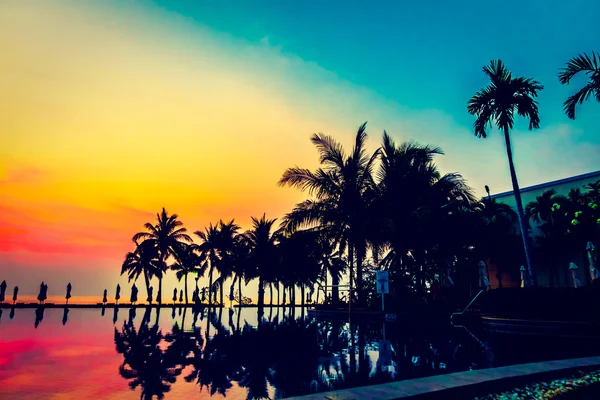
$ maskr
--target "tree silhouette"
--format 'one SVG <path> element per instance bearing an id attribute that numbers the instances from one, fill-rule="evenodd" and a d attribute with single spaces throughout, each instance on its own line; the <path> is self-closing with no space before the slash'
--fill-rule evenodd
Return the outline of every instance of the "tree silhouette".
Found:
<path id="1" fill-rule="evenodd" d="M 185 303 L 188 304 L 188 282 L 187 278 L 189 273 L 194 273 L 199 275 L 197 276 L 203 276 L 206 270 L 206 264 L 202 263 L 202 260 L 199 254 L 197 253 L 198 249 L 196 245 L 192 244 L 184 244 L 181 249 L 176 252 L 175 257 L 175 261 L 171 266 L 172 270 L 176 271 L 176 276 L 179 282 L 183 277 L 185 286 Z"/>
<path id="2" fill-rule="evenodd" d="M 590 96 L 594 96 L 600 103 L 600 56 L 596 53 L 592 51 L 591 56 L 585 53 L 579 55 L 570 60 L 558 75 L 559 79 L 562 84 L 569 84 L 572 78 L 581 73 L 587 75 L 589 79 L 585 86 L 567 99 L 563 105 L 566 115 L 571 119 L 575 119 L 575 113 L 576 105 L 588 100 Z"/>
<path id="3" fill-rule="evenodd" d="M 160 265 L 160 273 L 155 274 L 159 280 L 159 297 L 158 301 L 160 306 L 162 303 L 162 273 L 166 272 L 167 266 L 167 261 L 171 256 L 175 256 L 177 252 L 182 250 L 182 246 L 186 243 L 192 242 L 191 238 L 186 232 L 188 231 L 183 226 L 182 222 L 178 220 L 178 214 L 169 215 L 164 207 L 159 215 L 157 212 L 157 222 L 154 224 L 148 222 L 144 226 L 147 230 L 134 235 L 133 240 L 138 246 L 142 243 L 146 243 L 157 249 Z"/>
<path id="4" fill-rule="evenodd" d="M 490 78 L 490 84 L 476 93 L 468 102 L 468 112 L 476 117 L 474 128 L 475 135 L 483 138 L 487 137 L 486 128 L 493 124 L 504 133 L 508 159 L 513 189 L 517 207 L 517 211 L 528 270 L 533 271 L 530 246 L 528 238 L 527 227 L 518 181 L 513 159 L 510 136 L 510 131 L 513 127 L 515 113 L 529 120 L 529 130 L 539 128 L 540 121 L 538 107 L 535 99 L 543 87 L 540 83 L 530 78 L 520 77 L 513 77 L 511 73 L 500 60 L 493 60 L 489 66 L 483 66 L 483 72 Z"/>

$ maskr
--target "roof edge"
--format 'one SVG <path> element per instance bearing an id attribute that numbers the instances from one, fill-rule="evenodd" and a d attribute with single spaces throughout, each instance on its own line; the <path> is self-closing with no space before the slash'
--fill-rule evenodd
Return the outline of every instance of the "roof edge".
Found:
<path id="1" fill-rule="evenodd" d="M 576 181 L 596 177 L 600 177 L 600 170 L 596 171 L 583 174 L 561 179 L 544 183 L 531 186 L 525 188 L 521 188 L 520 191 L 522 193 L 544 188 L 557 185 Z M 513 190 L 496 194 L 489 196 L 492 198 L 499 198 L 515 194 Z"/>

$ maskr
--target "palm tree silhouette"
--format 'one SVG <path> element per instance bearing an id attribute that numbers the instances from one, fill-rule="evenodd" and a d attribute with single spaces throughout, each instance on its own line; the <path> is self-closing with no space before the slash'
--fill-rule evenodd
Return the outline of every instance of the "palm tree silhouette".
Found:
<path id="1" fill-rule="evenodd" d="M 250 248 L 250 252 L 248 262 L 248 277 L 251 278 L 257 277 L 259 279 L 258 288 L 258 304 L 259 308 L 264 306 L 264 294 L 266 282 L 273 282 L 278 263 L 277 254 L 277 236 L 273 231 L 273 225 L 277 219 L 267 219 L 265 213 L 260 219 L 252 217 L 253 227 L 243 234 Z"/>
<path id="2" fill-rule="evenodd" d="M 220 240 L 219 225 L 217 224 L 213 225 L 212 223 L 202 231 L 193 232 L 203 241 L 197 246 L 205 263 L 208 263 L 208 266 L 204 266 L 204 268 L 208 268 L 209 274 L 208 297 L 208 303 L 212 305 L 213 279 L 213 272 L 218 262 L 218 254 L 220 247 Z"/>
<path id="3" fill-rule="evenodd" d="M 171 266 L 172 270 L 176 271 L 176 276 L 179 282 L 183 277 L 185 286 L 185 303 L 188 304 L 188 283 L 187 279 L 189 273 L 196 273 L 199 277 L 203 276 L 206 270 L 206 264 L 202 262 L 200 255 L 197 252 L 197 246 L 193 244 L 184 244 L 181 249 L 176 252 L 175 261 Z"/>
<path id="4" fill-rule="evenodd" d="M 577 104 L 581 104 L 593 95 L 600 103 L 600 55 L 592 51 L 591 56 L 585 53 L 579 55 L 570 60 L 558 75 L 559 79 L 562 84 L 569 84 L 572 78 L 578 74 L 582 73 L 590 77 L 586 85 L 573 95 L 566 100 L 563 105 L 566 115 L 571 119 L 575 119 L 575 110 Z"/>
<path id="5" fill-rule="evenodd" d="M 138 246 L 141 243 L 148 243 L 155 247 L 158 252 L 158 258 L 160 262 L 160 272 L 165 272 L 167 268 L 167 262 L 170 256 L 175 256 L 179 250 L 180 252 L 184 244 L 192 242 L 191 237 L 187 234 L 182 222 L 178 220 L 178 214 L 169 215 L 164 207 L 159 215 L 157 212 L 157 221 L 154 225 L 149 222 L 145 224 L 146 231 L 140 232 L 134 235 L 133 240 Z M 159 297 L 158 301 L 160 306 L 162 303 L 162 273 L 156 273 L 159 280 L 159 290 L 158 288 Z"/>
<path id="6" fill-rule="evenodd" d="M 316 197 L 296 205 L 292 212 L 285 216 L 283 226 L 288 233 L 300 228 L 318 225 L 329 230 L 330 237 L 335 237 L 341 250 L 347 249 L 349 258 L 350 282 L 357 290 L 359 304 L 363 303 L 362 265 L 367 249 L 364 227 L 367 223 L 366 212 L 369 197 L 368 193 L 374 190 L 375 184 L 372 174 L 375 161 L 379 155 L 379 149 L 370 156 L 366 153 L 365 145 L 367 137 L 366 122 L 357 130 L 354 146 L 350 154 L 346 155 L 340 143 L 330 136 L 322 134 L 314 134 L 311 139 L 319 152 L 321 167 L 314 172 L 298 167 L 286 169 L 278 185 L 288 185 L 308 192 Z M 356 285 L 353 284 L 354 255 L 356 254 Z M 339 299 L 332 299 L 336 304 Z"/>
<path id="7" fill-rule="evenodd" d="M 493 124 L 504 133 L 513 189 L 517 207 L 517 211 L 528 270 L 533 271 L 531 259 L 531 251 L 527 232 L 527 228 L 517 176 L 513 160 L 510 136 L 510 131 L 514 124 L 514 113 L 529 119 L 529 130 L 539 128 L 540 122 L 538 107 L 535 99 L 543 88 L 540 83 L 530 78 L 520 77 L 513 77 L 511 73 L 500 60 L 493 60 L 489 66 L 484 66 L 483 71 L 490 79 L 490 84 L 476 93 L 468 102 L 468 112 L 477 117 L 474 126 L 475 136 L 487 138 L 486 128 Z"/>
<path id="8" fill-rule="evenodd" d="M 162 274 L 163 265 L 158 257 L 157 247 L 150 242 L 141 242 L 136 248 L 134 252 L 127 253 L 126 258 L 122 266 L 121 275 L 128 273 L 128 282 L 137 281 L 140 275 L 144 276 L 147 293 L 149 296 L 150 281 L 153 277 Z"/>
<path id="9" fill-rule="evenodd" d="M 216 266 L 220 275 L 218 281 L 221 307 L 224 305 L 224 289 L 225 281 L 233 275 L 235 268 L 234 264 L 235 256 L 236 244 L 238 240 L 238 232 L 240 227 L 232 220 L 226 223 L 220 220 L 219 227 L 219 261 Z"/>
<path id="10" fill-rule="evenodd" d="M 141 386 L 140 399 L 150 399 L 154 398 L 163 399 L 165 393 L 169 392 L 171 384 L 175 383 L 177 376 L 181 374 L 182 368 L 178 364 L 173 365 L 167 360 L 159 345 L 163 337 L 156 324 L 150 329 L 144 320 L 138 331 L 133 324 L 124 323 L 120 332 L 115 327 L 114 338 L 117 352 L 123 355 L 123 362 L 119 368 L 119 373 L 124 379 L 129 380 L 129 387 L 133 390 Z"/>

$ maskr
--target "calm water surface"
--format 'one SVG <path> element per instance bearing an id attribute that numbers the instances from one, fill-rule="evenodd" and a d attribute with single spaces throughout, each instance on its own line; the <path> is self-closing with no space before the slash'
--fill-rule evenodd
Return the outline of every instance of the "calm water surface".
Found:
<path id="1" fill-rule="evenodd" d="M 3 310 L 0 319 L 0 399 L 116 399 L 159 398 L 174 399 L 211 398 L 245 399 L 278 398 L 466 370 L 529 362 L 600 354 L 597 344 L 588 340 L 495 334 L 441 324 L 362 324 L 313 320 L 305 317 L 300 309 L 266 309 L 263 322 L 259 325 L 256 309 L 231 310 L 227 309 L 195 313 L 190 309 L 135 310 L 106 308 L 104 312 L 99 309 L 72 309 L 67 313 L 60 309 L 35 310 L 31 309 Z"/>

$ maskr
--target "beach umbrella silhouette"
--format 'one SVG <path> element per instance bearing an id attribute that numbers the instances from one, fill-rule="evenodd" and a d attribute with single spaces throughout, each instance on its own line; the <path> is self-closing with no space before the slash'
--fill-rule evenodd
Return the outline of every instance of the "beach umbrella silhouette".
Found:
<path id="1" fill-rule="evenodd" d="M 116 303 L 117 305 L 120 298 L 120 293 L 121 287 L 120 289 L 120 284 L 117 284 L 115 298 L 115 300 Z"/>
<path id="2" fill-rule="evenodd" d="M 40 291 L 37 297 L 37 298 L 41 305 L 46 299 L 47 297 L 47 284 L 46 286 L 42 280 L 42 282 L 40 286 Z"/>
<path id="3" fill-rule="evenodd" d="M 101 310 L 101 316 L 104 317 L 105 315 L 105 313 L 106 309 L 104 305 Z"/>
<path id="4" fill-rule="evenodd" d="M 13 305 L 15 304 L 17 300 L 18 294 L 19 289 L 18 286 L 16 286 L 14 287 L 13 296 Z M 13 309 L 14 311 L 14 308 Z M 13 314 L 14 316 L 14 313 Z"/>
<path id="5" fill-rule="evenodd" d="M 147 303 L 152 304 L 152 298 L 153 288 L 151 285 L 148 289 Z"/>
<path id="6" fill-rule="evenodd" d="M 5 280 L 4 279 L 0 285 L 0 303 L 4 302 L 5 298 L 5 294 L 7 285 Z"/>
<path id="7" fill-rule="evenodd" d="M 137 302 L 138 300 L 138 290 L 135 284 L 135 282 L 132 287 L 130 298 L 130 303 L 133 304 Z"/>
<path id="8" fill-rule="evenodd" d="M 581 287 L 582 285 L 578 278 L 577 277 L 577 273 L 578 267 L 574 262 L 570 262 L 569 266 L 569 270 L 570 270 L 572 275 L 574 287 L 575 288 Z"/>
<path id="9" fill-rule="evenodd" d="M 597 250 L 592 242 L 588 242 L 586 246 L 586 250 L 587 256 L 589 263 L 589 269 L 592 283 L 597 279 L 600 279 L 600 273 L 596 267 L 597 255 Z M 0 301 L 3 299 L 0 295 Z"/>
<path id="10" fill-rule="evenodd" d="M 108 293 L 107 289 L 104 289 L 102 303 L 105 304 L 107 303 L 107 291 Z"/>
<path id="11" fill-rule="evenodd" d="M 45 308 L 43 307 L 38 307 L 35 312 L 35 321 L 34 325 L 36 329 L 37 328 L 43 319 L 44 315 L 44 312 Z"/>
<path id="12" fill-rule="evenodd" d="M 114 306 L 116 307 L 114 307 L 113 320 L 113 324 L 117 324 L 116 323 L 118 319 L 118 317 L 119 307 Z"/>
<path id="13" fill-rule="evenodd" d="M 484 261 L 480 261 L 478 265 L 479 268 L 480 286 L 483 290 L 487 289 L 490 285 L 489 279 L 487 278 L 486 271 L 485 272 L 486 265 Z"/>
<path id="14" fill-rule="evenodd" d="M 196 287 L 194 290 L 192 297 L 192 301 L 195 305 L 196 304 L 198 303 L 200 299 L 199 300 L 198 290 L 200 290 Z"/>
<path id="15" fill-rule="evenodd" d="M 15 314 L 15 308 L 14 305 L 11 309 L 11 311 L 9 315 L 9 318 L 12 320 L 14 318 Z"/>
<path id="16" fill-rule="evenodd" d="M 172 299 L 174 303 L 175 304 L 177 300 L 177 290 L 175 287 L 173 293 L 173 297 Z"/>
<path id="17" fill-rule="evenodd" d="M 183 294 L 184 294 L 183 290 L 180 290 L 179 301 L 181 304 L 183 301 Z"/>
<path id="18" fill-rule="evenodd" d="M 66 300 L 66 304 L 68 304 L 69 299 L 73 296 L 71 296 L 71 291 L 72 287 L 70 282 L 69 282 L 66 289 L 66 297 L 65 295 Z"/>
<path id="19" fill-rule="evenodd" d="M 67 308 L 65 308 L 63 313 L 62 324 L 62 325 L 66 325 L 68 318 L 69 309 Z"/>

